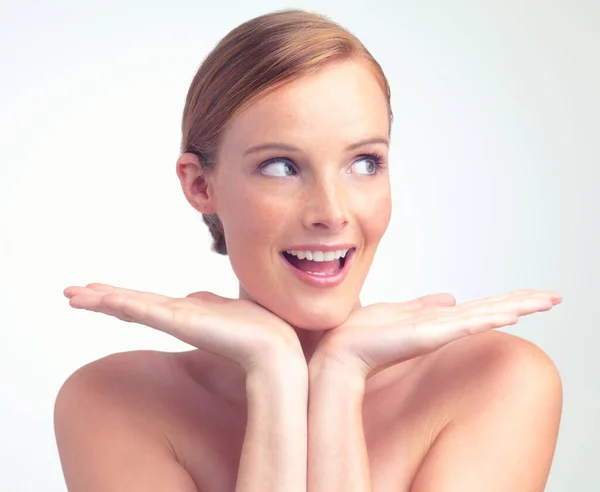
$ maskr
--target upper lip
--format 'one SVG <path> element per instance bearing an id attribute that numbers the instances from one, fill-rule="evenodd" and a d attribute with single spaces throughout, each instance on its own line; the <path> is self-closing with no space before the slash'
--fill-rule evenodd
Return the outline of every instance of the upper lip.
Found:
<path id="1" fill-rule="evenodd" d="M 296 245 L 284 248 L 283 251 L 321 251 L 325 252 L 330 251 L 334 251 L 344 249 L 350 249 L 355 247 L 355 244 L 351 243 L 342 243 L 338 244 L 304 244 Z"/>

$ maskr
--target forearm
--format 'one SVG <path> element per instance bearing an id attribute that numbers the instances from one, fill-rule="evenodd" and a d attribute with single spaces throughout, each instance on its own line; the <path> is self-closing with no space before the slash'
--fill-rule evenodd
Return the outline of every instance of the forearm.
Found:
<path id="1" fill-rule="evenodd" d="M 307 414 L 308 382 L 306 369 L 295 369 L 285 372 L 274 367 L 269 370 L 247 376 L 246 384 L 247 390 L 248 412 L 247 424 L 238 473 L 236 492 L 306 492 L 307 448 Z"/>
<path id="2" fill-rule="evenodd" d="M 371 487 L 369 463 L 363 428 L 362 407 L 365 383 L 360 377 L 350 377 L 342 367 L 324 363 L 314 363 L 309 369 L 308 447 L 308 492 L 371 492 Z"/>

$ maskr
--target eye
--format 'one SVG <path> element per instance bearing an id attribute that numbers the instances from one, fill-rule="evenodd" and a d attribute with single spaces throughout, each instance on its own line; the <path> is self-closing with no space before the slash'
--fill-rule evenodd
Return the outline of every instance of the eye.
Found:
<path id="1" fill-rule="evenodd" d="M 357 174 L 362 174 L 373 175 L 377 174 L 382 167 L 383 156 L 376 154 L 369 154 L 360 156 L 358 160 L 353 163 L 353 166 L 365 169 L 367 172 L 360 172 Z"/>
<path id="2" fill-rule="evenodd" d="M 286 160 L 278 158 L 274 158 L 264 163 L 259 167 L 262 173 L 268 175 L 268 176 L 281 177 L 293 175 L 295 171 L 291 163 Z M 265 172 L 266 169 L 277 170 L 274 172 Z"/>

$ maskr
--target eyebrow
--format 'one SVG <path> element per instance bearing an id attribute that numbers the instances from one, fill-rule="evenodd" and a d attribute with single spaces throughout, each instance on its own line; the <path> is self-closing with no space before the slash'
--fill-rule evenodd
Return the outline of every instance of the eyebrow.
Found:
<path id="1" fill-rule="evenodd" d="M 296 151 L 300 150 L 300 149 L 292 145 L 284 143 L 275 142 L 267 143 L 255 146 L 249 148 L 245 151 L 244 156 L 249 155 L 247 154 L 258 152 L 264 150 L 271 150 L 276 149 L 281 150 Z M 370 138 L 351 144 L 346 147 L 346 151 L 354 150 L 355 149 L 368 144 L 373 144 L 377 143 L 384 144 L 389 147 L 389 141 L 384 138 Z"/>

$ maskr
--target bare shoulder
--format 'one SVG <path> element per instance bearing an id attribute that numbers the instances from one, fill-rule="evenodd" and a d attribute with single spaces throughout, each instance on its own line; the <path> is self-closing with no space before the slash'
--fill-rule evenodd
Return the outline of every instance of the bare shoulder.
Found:
<path id="1" fill-rule="evenodd" d="M 479 334 L 463 338 L 445 346 L 435 354 L 435 362 L 431 376 L 445 385 L 462 390 L 466 399 L 478 395 L 489 396 L 488 391 L 506 389 L 510 385 L 511 391 L 526 390 L 531 386 L 550 385 L 557 389 L 561 389 L 561 380 L 555 364 L 543 350 L 532 342 L 517 336 L 496 330 L 492 330 Z M 494 388 L 490 387 L 491 383 L 495 383 Z"/>
<path id="2" fill-rule="evenodd" d="M 149 351 L 137 351 L 114 354 L 88 364 L 74 372 L 63 384 L 56 399 L 54 411 L 55 434 L 65 477 L 69 491 L 132 490 L 170 490 L 186 492 L 197 490 L 193 481 L 184 468 L 178 463 L 176 454 L 165 430 L 168 424 L 167 414 L 160 404 L 172 382 L 175 375 L 169 359 L 164 353 Z"/>
<path id="3" fill-rule="evenodd" d="M 135 412 L 136 418 L 142 420 L 150 413 L 156 413 L 154 406 L 148 404 L 162 397 L 162 393 L 176 381 L 175 367 L 171 361 L 168 353 L 144 350 L 112 354 L 89 363 L 78 369 L 67 379 L 61 388 L 56 400 L 57 409 L 62 410 L 69 404 L 74 404 L 78 401 L 94 400 L 121 412 Z"/>
<path id="4" fill-rule="evenodd" d="M 488 410 L 494 405 L 507 410 L 512 405 L 529 402 L 532 412 L 535 408 L 535 399 L 544 398 L 547 405 L 553 407 L 554 415 L 560 415 L 562 408 L 562 382 L 557 368 L 552 360 L 540 347 L 529 341 L 520 337 L 496 330 L 486 332 L 460 339 L 447 345 L 430 355 L 430 359 L 424 368 L 427 391 L 437 395 L 436 401 L 441 404 L 444 420 L 441 427 L 448 425 L 450 421 L 465 418 L 473 411 Z"/>
<path id="5" fill-rule="evenodd" d="M 555 448 L 562 410 L 562 385 L 559 373 L 553 361 L 543 350 L 533 343 L 520 337 L 496 330 L 460 339 L 434 353 L 428 368 L 427 380 L 430 384 L 428 391 L 439 393 L 440 413 L 444 415 L 444 423 L 436 434 L 415 478 L 412 490 L 416 492 L 435 490 L 457 491 L 472 490 L 542 490 L 549 472 Z"/>

